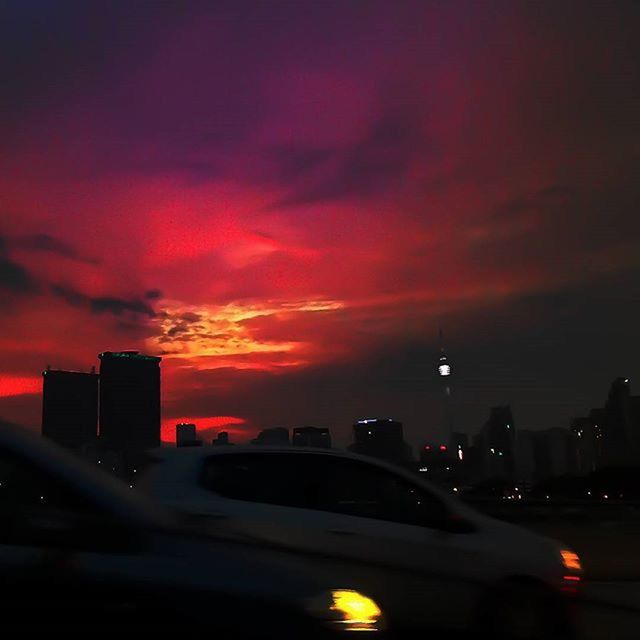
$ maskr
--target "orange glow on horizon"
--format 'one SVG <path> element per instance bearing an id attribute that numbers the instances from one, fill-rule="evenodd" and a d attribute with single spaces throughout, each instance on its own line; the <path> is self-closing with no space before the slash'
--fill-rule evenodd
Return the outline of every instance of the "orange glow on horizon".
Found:
<path id="1" fill-rule="evenodd" d="M 302 353 L 307 345 L 298 341 L 260 338 L 251 323 L 266 318 L 277 319 L 290 316 L 339 310 L 344 306 L 342 302 L 330 300 L 309 300 L 305 301 L 269 301 L 243 304 L 233 303 L 218 306 L 208 305 L 194 306 L 175 301 L 164 301 L 156 320 L 157 335 L 147 341 L 147 346 L 151 353 L 160 353 L 164 358 L 187 359 L 196 368 L 211 369 L 225 367 L 243 369 L 274 370 L 281 367 L 300 367 L 308 363 Z M 273 361 L 264 357 L 273 354 Z"/>

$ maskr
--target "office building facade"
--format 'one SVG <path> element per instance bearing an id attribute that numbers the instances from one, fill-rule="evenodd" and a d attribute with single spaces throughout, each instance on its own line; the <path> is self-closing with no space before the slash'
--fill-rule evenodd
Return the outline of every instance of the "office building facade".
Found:
<path id="1" fill-rule="evenodd" d="M 107 450 L 121 452 L 126 468 L 135 465 L 145 451 L 160 446 L 160 357 L 143 355 L 136 351 L 100 353 L 99 435 L 101 446 Z"/>
<path id="2" fill-rule="evenodd" d="M 329 429 L 325 428 L 307 426 L 305 427 L 297 427 L 293 429 L 292 442 L 293 446 L 300 446 L 322 448 L 331 448 L 331 437 Z"/>
<path id="3" fill-rule="evenodd" d="M 387 460 L 400 464 L 408 463 L 411 457 L 410 447 L 404 442 L 402 423 L 391 419 L 368 418 L 357 421 L 353 426 L 354 443 L 348 447 L 350 451 L 357 453 Z"/>
<path id="4" fill-rule="evenodd" d="M 97 435 L 98 413 L 98 374 L 48 369 L 43 374 L 42 435 L 62 446 L 79 453 L 85 448 L 94 445 Z"/>
<path id="5" fill-rule="evenodd" d="M 281 427 L 275 427 L 262 430 L 258 434 L 251 442 L 253 445 L 288 446 L 290 443 L 288 429 Z"/>
<path id="6" fill-rule="evenodd" d="M 176 426 L 176 447 L 194 446 L 198 446 L 198 441 L 196 435 L 196 425 L 192 423 L 178 423 Z"/>

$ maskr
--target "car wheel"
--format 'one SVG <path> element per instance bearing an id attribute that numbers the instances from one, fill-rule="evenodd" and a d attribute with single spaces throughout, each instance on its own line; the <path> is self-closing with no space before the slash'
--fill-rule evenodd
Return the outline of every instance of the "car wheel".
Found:
<path id="1" fill-rule="evenodd" d="M 482 637 L 488 637 L 494 640 L 570 640 L 573 636 L 570 624 L 561 604 L 551 591 L 542 586 L 516 581 L 505 583 L 494 589 L 483 599 L 476 619 L 475 630 Z"/>

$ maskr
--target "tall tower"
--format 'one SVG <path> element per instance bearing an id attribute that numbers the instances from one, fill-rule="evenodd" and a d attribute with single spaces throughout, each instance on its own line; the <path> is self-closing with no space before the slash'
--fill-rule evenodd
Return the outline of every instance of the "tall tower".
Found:
<path id="1" fill-rule="evenodd" d="M 443 441 L 448 443 L 451 441 L 453 433 L 453 408 L 452 385 L 452 368 L 445 352 L 443 333 L 442 328 L 439 331 L 439 357 L 437 367 L 437 371 L 442 391 L 443 403 L 443 416 L 442 431 Z"/>

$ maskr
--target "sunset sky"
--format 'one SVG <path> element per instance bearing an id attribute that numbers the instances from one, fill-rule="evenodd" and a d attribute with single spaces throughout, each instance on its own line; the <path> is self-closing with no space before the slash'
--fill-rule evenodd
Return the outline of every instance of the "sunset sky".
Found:
<path id="1" fill-rule="evenodd" d="M 402 420 L 411 444 L 436 436 L 443 420 L 437 379 L 438 331 L 442 326 L 455 377 L 455 426 L 462 431 L 477 432 L 493 404 L 512 403 L 517 428 L 554 427 L 602 403 L 613 377 L 628 375 L 637 394 L 640 381 L 640 6 L 636 3 L 293 0 L 289 2 L 2 2 L 0 82 L 0 418 L 39 429 L 43 367 L 89 370 L 103 350 L 136 349 L 163 357 L 163 436 L 168 440 L 177 418 L 192 419 L 209 437 L 223 427 L 239 442 L 265 426 L 329 425 L 339 446 L 349 443 L 351 422 L 360 417 L 389 416 Z"/>

